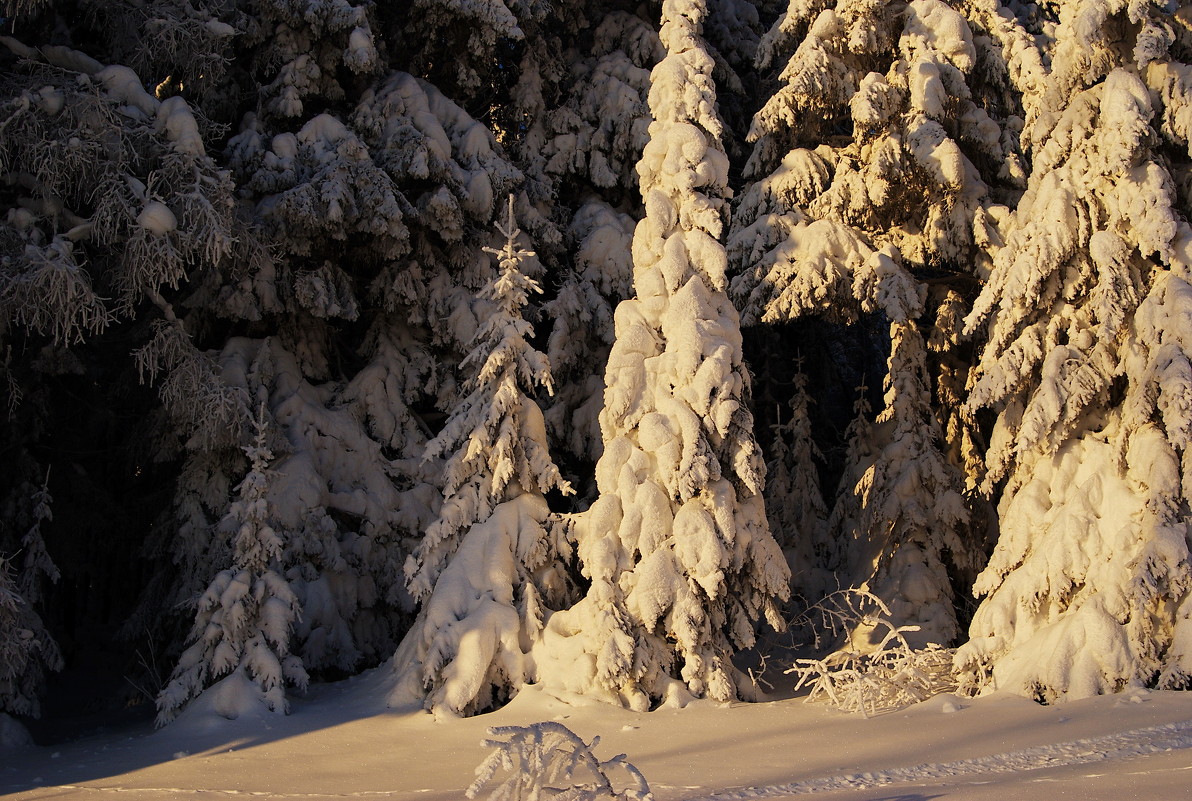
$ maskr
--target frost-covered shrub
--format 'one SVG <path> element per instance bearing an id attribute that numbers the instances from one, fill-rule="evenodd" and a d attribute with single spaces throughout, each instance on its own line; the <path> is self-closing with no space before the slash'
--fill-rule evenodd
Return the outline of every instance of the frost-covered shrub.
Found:
<path id="1" fill-rule="evenodd" d="M 587 743 L 564 725 L 554 722 L 541 722 L 525 727 L 511 726 L 489 728 L 490 739 L 482 740 L 483 746 L 496 749 L 476 769 L 477 778 L 465 792 L 467 798 L 474 799 L 502 768 L 510 773 L 488 796 L 488 801 L 536 801 L 550 799 L 557 801 L 649 801 L 653 798 L 646 779 L 622 754 L 601 762 L 591 751 L 599 744 L 599 736 Z M 625 776 L 614 783 L 614 771 Z M 615 788 L 622 782 L 626 784 L 621 790 Z"/>
<path id="2" fill-rule="evenodd" d="M 875 594 L 862 590 L 838 590 L 808 609 L 793 626 L 805 625 L 814 632 L 816 645 L 828 642 L 844 642 L 824 657 L 798 659 L 786 672 L 798 676 L 794 690 L 809 687 L 808 702 L 822 700 L 843 711 L 861 713 L 868 716 L 897 710 L 935 695 L 957 689 L 957 682 L 952 666 L 955 651 L 933 643 L 921 648 L 912 647 L 904 635 L 918 630 L 917 626 L 896 626 L 890 619 L 891 611 Z"/>

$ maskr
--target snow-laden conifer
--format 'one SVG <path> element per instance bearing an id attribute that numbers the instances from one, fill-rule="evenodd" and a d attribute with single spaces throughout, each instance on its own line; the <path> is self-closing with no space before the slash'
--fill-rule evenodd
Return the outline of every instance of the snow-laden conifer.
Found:
<path id="1" fill-rule="evenodd" d="M 461 365 L 470 370 L 467 394 L 449 417 L 443 429 L 427 446 L 425 459 L 443 458 L 443 503 L 406 566 L 409 591 L 422 605 L 421 613 L 400 647 L 395 662 L 398 687 L 391 699 L 398 703 L 410 691 L 424 695 L 427 707 L 444 714 L 466 714 L 483 710 L 536 678 L 529 648 L 540 634 L 547 603 L 560 603 L 561 574 L 559 545 L 550 533 L 545 492 L 571 490 L 550 457 L 542 412 L 529 393 L 536 387 L 553 390 L 548 358 L 527 342 L 534 332 L 522 314 L 531 294 L 542 290 L 520 267 L 532 253 L 519 246 L 513 199 L 510 195 L 507 220 L 497 228 L 506 238 L 501 250 L 489 249 L 499 260 L 499 272 L 481 293 L 492 305 Z"/>
<path id="2" fill-rule="evenodd" d="M 959 472 L 946 461 L 940 447 L 941 432 L 931 410 L 923 338 L 912 322 L 893 322 L 890 328 L 892 344 L 885 386 L 885 406 L 872 427 L 864 419 L 864 405 L 851 433 L 848 460 L 831 523 L 842 554 L 835 573 L 842 587 L 868 590 L 886 606 L 888 620 L 895 627 L 916 627 L 904 633 L 907 641 L 918 648 L 930 643 L 949 646 L 959 635 L 952 578 L 971 568 L 976 555 L 967 535 L 968 514 Z M 855 648 L 867 632 L 852 632 Z"/>
<path id="3" fill-rule="evenodd" d="M 968 407 L 997 412 L 988 458 L 987 491 L 1005 482 L 999 507 L 1001 538 L 974 591 L 983 598 L 957 661 L 971 685 L 1026 693 L 1041 699 L 1072 698 L 1139 685 L 1187 687 L 1192 670 L 1189 594 L 1192 580 L 1188 543 L 1189 308 L 1191 230 L 1178 184 L 1188 145 L 1179 127 L 1188 107 L 1184 86 L 1186 47 L 1174 33 L 1182 24 L 1159 6 L 1065 3 L 1050 41 L 1051 70 L 1036 92 L 1039 112 L 1028 128 L 1033 168 L 1028 187 L 1008 224 L 987 284 L 967 321 L 968 330 L 987 337 Z"/>
<path id="4" fill-rule="evenodd" d="M 224 717 L 235 718 L 262 707 L 277 713 L 287 713 L 286 686 L 305 688 L 308 678 L 300 660 L 291 651 L 291 631 L 302 610 L 283 573 L 284 531 L 277 531 L 268 499 L 273 455 L 266 443 L 268 425 L 263 403 L 254 424 L 254 441 L 243 449 L 250 462 L 250 470 L 237 488 L 238 497 L 221 522 L 220 533 L 232 539 L 232 567 L 217 574 L 199 600 L 189 648 L 184 651 L 167 684 L 157 698 L 158 726 L 171 722 L 188 703 L 202 693 L 210 693 L 214 710 Z"/>
<path id="5" fill-rule="evenodd" d="M 491 131 L 427 82 L 395 69 L 361 87 L 348 105 L 291 121 L 268 114 L 249 115 L 230 144 L 229 159 L 281 257 L 221 288 L 220 302 L 234 317 L 254 322 L 254 337 L 228 339 L 218 359 L 224 380 L 253 394 L 264 390 L 284 441 L 271 494 L 288 532 L 287 576 L 305 611 L 291 645 L 311 673 L 354 670 L 390 656 L 414 609 L 401 570 L 414 538 L 434 517 L 434 491 L 421 458 L 430 430 L 423 416 L 436 405 L 447 414 L 460 395 L 451 371 L 480 322 L 474 293 L 492 273 L 478 241 L 494 210 L 494 192 L 504 192 L 521 177 L 501 152 Z"/>
<path id="6" fill-rule="evenodd" d="M 59 581 L 60 572 L 47 551 L 42 526 L 52 520 L 52 498 L 49 491 L 48 472 L 39 487 L 27 481 L 18 485 L 3 506 L 4 522 L 0 527 L 0 582 L 0 713 L 38 717 L 46 670 L 62 670 L 63 660 L 56 641 L 46 628 L 38 611 L 43 595 L 45 581 Z"/>
<path id="7" fill-rule="evenodd" d="M 25 531 L 13 532 L 19 535 L 20 570 L 17 580 L 18 590 L 26 603 L 37 604 L 42 600 L 45 581 L 56 583 L 62 575 L 47 550 L 43 526 L 53 520 L 53 499 L 49 490 L 49 470 L 39 487 L 25 483 L 19 490 L 28 493 L 26 498 L 15 499 L 17 503 L 28 507 L 24 514 L 14 515 L 8 523 L 24 524 Z"/>
<path id="8" fill-rule="evenodd" d="M 46 629 L 40 617 L 20 592 L 9 559 L 0 553 L 0 713 L 38 717 L 40 713 L 40 698 L 46 670 L 61 670 L 63 662 L 57 643 Z"/>
<path id="9" fill-rule="evenodd" d="M 764 494 L 770 528 L 782 548 L 791 571 L 792 589 L 808 603 L 813 603 L 836 587 L 828 566 L 833 550 L 827 527 L 829 511 L 824 501 L 816 462 L 823 462 L 823 456 L 813 440 L 808 407 L 811 401 L 806 388 L 807 376 L 801 371 L 795 373 L 787 421 L 774 425 L 772 452 L 767 463 L 767 480 Z"/>
<path id="10" fill-rule="evenodd" d="M 781 322 L 815 314 L 850 325 L 865 315 L 882 314 L 889 328 L 885 407 L 870 430 L 866 452 L 851 449 L 833 518 L 840 551 L 837 577 L 845 587 L 866 587 L 894 609 L 896 625 L 924 625 L 923 638 L 948 643 L 958 634 L 945 555 L 957 565 L 970 563 L 976 549 L 968 542 L 962 476 L 944 456 L 950 449 L 934 415 L 933 376 L 917 321 L 925 310 L 956 296 L 929 292 L 919 276 L 950 276 L 984 265 L 982 245 L 996 235 L 996 220 L 1004 214 L 990 186 L 1010 191 L 1023 177 L 1009 106 L 982 107 L 973 86 L 986 94 L 1005 87 L 998 48 L 957 10 L 939 0 L 914 0 L 908 3 L 793 3 L 759 45 L 758 66 L 786 62 L 779 75 L 782 85 L 755 116 L 749 137 L 756 142 L 747 171 L 759 176 L 737 203 L 727 250 L 734 269 L 733 291 L 749 324 Z M 972 438 L 969 418 L 956 417 L 947 431 L 959 445 Z"/>
<path id="11" fill-rule="evenodd" d="M 605 449 L 596 470 L 600 498 L 573 524 L 578 556 L 590 587 L 581 602 L 548 618 L 538 665 L 540 682 L 558 691 L 577 691 L 644 709 L 661 698 L 677 703 L 692 695 L 728 700 L 740 692 L 730 656 L 754 642 L 754 627 L 763 615 L 777 626 L 776 600 L 786 596 L 788 572 L 780 550 L 767 529 L 763 503 L 764 464 L 753 434 L 737 312 L 727 299 L 723 234 L 728 163 L 722 147 L 711 61 L 699 36 L 707 8 L 702 2 L 665 2 L 660 36 L 668 54 L 651 73 L 650 106 L 654 119 L 638 171 L 646 213 L 633 238 L 635 297 L 617 306 L 616 336 L 606 371 L 605 407 L 600 417 Z"/>
<path id="12" fill-rule="evenodd" d="M 226 380 L 252 394 L 267 394 L 276 429 L 274 441 L 277 457 L 267 496 L 280 530 L 286 530 L 285 575 L 305 611 L 294 629 L 291 648 L 309 672 L 357 669 L 361 663 L 378 663 L 393 651 L 405 614 L 413 610 L 401 582 L 402 564 L 410 549 L 409 533 L 418 529 L 431 514 L 432 499 L 412 467 L 392 458 L 385 442 L 377 439 L 386 418 L 372 419 L 364 413 L 389 392 L 400 399 L 395 386 L 380 384 L 381 375 L 365 373 L 355 389 L 371 402 L 357 406 L 336 403 L 335 387 L 310 380 L 298 354 L 271 338 L 263 341 L 240 338 L 230 340 L 221 355 Z M 418 374 L 397 374 L 403 382 Z M 402 408 L 395 403 L 390 412 L 398 415 Z"/>
<path id="13" fill-rule="evenodd" d="M 632 271 L 630 252 L 633 233 L 633 221 L 628 215 L 619 213 L 605 203 L 592 198 L 577 212 L 568 232 L 570 241 L 574 242 L 574 268 L 564 276 L 554 298 L 544 305 L 544 311 L 554 319 L 546 352 L 559 387 L 554 401 L 545 411 L 548 428 L 568 451 L 594 463 L 599 458 L 602 447 L 599 418 L 604 392 L 603 368 L 614 338 L 614 315 L 616 304 L 630 294 Z"/>

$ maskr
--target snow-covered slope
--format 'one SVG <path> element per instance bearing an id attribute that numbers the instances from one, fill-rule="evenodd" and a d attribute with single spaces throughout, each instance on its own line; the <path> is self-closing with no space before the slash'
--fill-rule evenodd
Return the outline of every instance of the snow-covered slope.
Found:
<path id="1" fill-rule="evenodd" d="M 601 736 L 594 752 L 602 761 L 622 752 L 648 779 L 657 801 L 787 799 L 811 793 L 833 801 L 974 801 L 989 800 L 1176 801 L 1192 798 L 1192 693 L 1138 691 L 1045 707 L 1016 696 L 993 696 L 975 701 L 942 695 L 904 711 L 867 719 L 789 698 L 759 704 L 697 702 L 685 708 L 642 713 L 576 700 L 576 706 L 529 687 L 499 713 L 441 721 L 420 710 L 384 710 L 377 707 L 379 671 L 335 685 L 320 686 L 293 702 L 292 715 L 226 721 L 212 714 L 201 699 L 162 731 L 126 730 L 52 747 L 23 747 L 0 752 L 0 797 L 7 799 L 222 799 L 240 797 L 325 801 L 356 798 L 431 801 L 459 801 L 487 750 L 479 744 L 489 726 L 558 720 L 588 741 Z"/>

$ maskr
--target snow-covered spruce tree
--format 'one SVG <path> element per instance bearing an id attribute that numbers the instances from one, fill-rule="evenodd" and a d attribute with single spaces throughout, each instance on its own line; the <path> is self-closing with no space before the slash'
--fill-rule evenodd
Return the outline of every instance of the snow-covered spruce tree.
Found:
<path id="1" fill-rule="evenodd" d="M 40 487 L 24 482 L 4 505 L 5 523 L 0 532 L 0 586 L 0 712 L 38 717 L 46 670 L 62 670 L 63 660 L 58 645 L 43 623 L 37 606 L 41 600 L 45 581 L 57 582 L 61 574 L 47 552 L 41 526 L 52 519 L 52 499 L 49 492 L 47 475 Z M 14 553 L 17 557 L 6 557 L 5 553 Z"/>
<path id="2" fill-rule="evenodd" d="M 874 3 L 793 2 L 758 45 L 757 63 L 760 69 L 778 68 L 779 87 L 755 116 L 748 137 L 756 143 L 745 174 L 754 179 L 738 202 L 728 243 L 736 296 L 747 325 L 791 319 L 814 307 L 845 324 L 855 320 L 848 278 L 867 249 L 854 254 L 854 233 L 870 248 L 898 247 L 901 264 L 928 282 L 927 313 L 962 297 L 949 287 L 968 288 L 987 268 L 986 245 L 997 237 L 996 225 L 1026 180 L 1017 138 L 1023 112 L 1019 83 L 1030 84 L 1042 69 L 1024 31 L 1011 19 L 999 15 L 995 3 L 977 2 L 954 7 L 936 0 Z M 964 385 L 966 364 L 951 353 L 955 340 L 932 331 L 932 380 L 949 383 L 936 393 L 941 404 L 955 395 L 954 384 Z M 957 401 L 944 405 L 950 449 L 975 471 L 974 451 L 980 447 L 972 421 L 956 413 Z"/>
<path id="3" fill-rule="evenodd" d="M 391 652 L 401 631 L 400 573 L 408 534 L 427 515 L 428 498 L 404 495 L 418 480 L 403 464 L 425 441 L 410 407 L 432 381 L 433 364 L 422 337 L 412 332 L 395 305 L 382 300 L 393 281 L 380 276 L 389 264 L 409 251 L 408 204 L 359 133 L 336 114 L 324 111 L 297 125 L 267 109 L 259 116 L 250 116 L 230 145 L 230 161 L 253 198 L 266 232 L 278 242 L 278 263 L 225 288 L 221 298 L 236 316 L 257 322 L 250 331 L 268 336 L 228 340 L 220 357 L 229 380 L 253 393 L 261 386 L 285 442 L 276 468 L 281 477 L 271 489 L 271 499 L 287 532 L 286 575 L 305 612 L 294 631 L 292 649 L 311 673 L 353 671 L 363 664 L 376 664 Z M 351 349 L 361 357 L 346 374 L 337 359 L 341 348 Z"/>
<path id="4" fill-rule="evenodd" d="M 981 602 L 957 661 L 973 690 L 992 687 L 1048 700 L 1080 697 L 1135 686 L 1188 687 L 1192 679 L 1192 566 L 1189 551 L 1190 430 L 1192 237 L 1182 179 L 1188 174 L 1189 48 L 1182 22 L 1161 5 L 1061 3 L 1049 48 L 1051 65 L 1029 133 L 1033 169 L 1027 189 L 1005 230 L 1004 246 L 996 250 L 993 270 L 966 327 L 987 337 L 968 407 L 997 412 L 988 458 L 987 492 L 1004 483 L 999 508 L 1001 535 L 988 566 L 975 583 Z"/>
<path id="5" fill-rule="evenodd" d="M 638 171 L 646 213 L 633 238 L 635 297 L 618 304 L 616 334 L 606 373 L 605 407 L 600 417 L 605 449 L 597 467 L 598 500 L 572 523 L 577 553 L 590 588 L 578 604 L 549 616 L 541 647 L 535 651 L 540 683 L 555 690 L 581 692 L 643 710 L 660 700 L 678 704 L 692 695 L 727 700 L 741 692 L 730 659 L 735 650 L 752 645 L 759 616 L 780 626 L 775 601 L 786 597 L 788 572 L 779 547 L 768 531 L 763 504 L 764 466 L 747 405 L 749 380 L 742 361 L 738 315 L 727 298 L 723 233 L 728 162 L 722 150 L 711 61 L 699 36 L 707 8 L 702 2 L 666 2 L 662 11 L 661 38 L 668 54 L 652 72 L 649 102 L 654 121 Z"/>
<path id="6" fill-rule="evenodd" d="M 233 719 L 263 707 L 278 714 L 289 711 L 284 689 L 289 685 L 304 689 L 308 679 L 299 659 L 290 652 L 291 630 L 301 613 L 297 599 L 283 575 L 284 530 L 278 532 L 268 499 L 273 455 L 266 443 L 268 432 L 264 402 L 254 422 L 254 441 L 244 448 L 251 469 L 237 488 L 238 498 L 231 505 L 218 530 L 232 541 L 232 568 L 219 572 L 200 599 L 189 645 L 157 700 L 158 726 L 170 723 L 189 702 L 203 693 L 209 694 L 214 712 Z"/>
<path id="7" fill-rule="evenodd" d="M 763 68 L 794 43 L 794 52 L 779 75 L 782 85 L 755 116 L 749 138 L 757 142 L 746 172 L 759 176 L 737 203 L 728 250 L 736 276 L 732 285 L 747 323 L 787 321 L 816 314 L 851 325 L 864 314 L 883 314 L 890 331 L 885 407 L 872 434 L 872 462 L 845 464 L 833 533 L 845 555 L 838 580 L 870 589 L 896 610 L 896 625 L 924 625 L 921 639 L 950 642 L 958 632 L 949 573 L 970 565 L 978 549 L 968 541 L 961 474 L 943 453 L 972 453 L 971 420 L 955 415 L 949 418 L 950 449 L 935 417 L 933 365 L 927 363 L 918 321 L 928 307 L 956 302 L 957 292 L 930 294 L 920 277 L 946 288 L 967 270 L 981 271 L 983 245 L 996 236 L 995 221 L 1005 214 L 994 196 L 1010 199 L 1023 174 L 1015 137 L 1014 99 L 1006 86 L 1001 48 L 954 9 L 940 0 L 913 0 L 909 3 L 794 3 L 766 36 L 757 55 Z M 938 351 L 953 345 L 955 338 L 932 334 Z M 956 313 L 935 316 L 955 323 Z M 950 377 L 964 366 L 949 363 Z"/>
<path id="8" fill-rule="evenodd" d="M 9 559 L 0 553 L 0 714 L 25 715 L 35 717 L 40 716 L 40 698 L 46 670 L 61 670 L 63 662 L 58 646 L 45 627 L 40 617 L 20 592 Z"/>
<path id="9" fill-rule="evenodd" d="M 358 650 L 372 661 L 395 647 L 393 620 L 385 632 L 385 607 L 409 610 L 400 570 L 412 535 L 432 520 L 433 501 L 421 459 L 426 425 L 412 408 L 432 397 L 447 411 L 458 393 L 447 369 L 480 324 L 473 294 L 491 272 L 473 233 L 492 214 L 494 190 L 508 190 L 518 173 L 499 153 L 491 133 L 431 85 L 397 71 L 364 92 L 346 122 L 323 112 L 290 133 L 265 137 L 267 119 L 254 120 L 233 142 L 237 160 L 261 195 L 258 207 L 268 229 L 286 243 L 288 265 L 255 278 L 244 294 L 278 330 L 272 340 L 271 390 L 275 412 L 296 451 L 287 458 L 287 476 L 302 468 L 302 497 L 318 522 L 296 524 L 314 556 L 294 585 L 306 608 L 333 611 L 354 630 L 355 648 L 328 650 L 337 668 L 353 669 L 346 655 Z M 350 375 L 339 376 L 336 353 L 350 343 L 367 360 Z M 310 669 L 328 657 L 311 655 L 305 643 L 299 648 Z M 373 609 L 371 623 L 357 619 L 357 609 Z M 333 603 L 310 603 L 307 589 Z"/>
<path id="10" fill-rule="evenodd" d="M 841 476 L 827 523 L 829 547 L 825 561 L 828 571 L 833 575 L 835 586 L 829 589 L 851 590 L 850 556 L 852 551 L 851 536 L 863 530 L 864 511 L 861 493 L 857 490 L 864 487 L 863 478 L 866 471 L 877 460 L 878 446 L 868 388 L 864 384 L 856 388 L 856 398 L 853 405 L 853 415 L 844 433 L 845 451 Z"/>
<path id="11" fill-rule="evenodd" d="M 769 524 L 786 557 L 791 573 L 792 589 L 809 605 L 836 587 L 829 566 L 833 550 L 827 526 L 829 512 L 823 498 L 816 462 L 824 459 L 812 438 L 808 406 L 811 401 L 806 388 L 807 376 L 800 370 L 795 373 L 788 421 L 775 425 L 770 458 L 767 462 L 767 480 L 764 494 Z"/>
<path id="12" fill-rule="evenodd" d="M 890 608 L 887 622 L 895 627 L 914 626 L 919 630 L 903 632 L 908 643 L 919 648 L 931 643 L 950 645 L 959 635 L 953 579 L 972 574 L 975 549 L 966 537 L 969 518 L 959 472 L 945 458 L 940 448 L 941 433 L 931 409 L 923 338 L 912 321 L 891 322 L 891 352 L 885 384 L 885 406 L 872 428 L 859 419 L 850 441 L 849 456 L 830 526 L 842 555 L 835 572 L 841 587 L 868 590 Z M 853 648 L 864 645 L 863 632 L 852 632 Z"/>
<path id="13" fill-rule="evenodd" d="M 598 415 L 604 390 L 604 372 L 614 334 L 613 310 L 631 291 L 630 243 L 633 219 L 642 216 L 636 167 L 648 138 L 650 71 L 666 53 L 645 8 L 622 2 L 594 8 L 574 2 L 552 4 L 545 18 L 521 21 L 525 42 L 516 85 L 497 125 L 525 131 L 509 138 L 511 151 L 526 174 L 525 196 L 563 232 L 560 244 L 541 226 L 530 229 L 543 262 L 558 285 L 548 281 L 544 313 L 554 321 L 547 350 L 559 390 L 544 410 L 562 465 L 578 473 L 581 506 L 595 493 L 589 468 L 602 453 Z M 709 34 L 726 57 L 709 50 L 716 63 L 716 79 L 730 81 L 729 97 L 737 106 L 749 101 L 732 68 L 751 59 L 750 43 L 756 43 L 757 15 L 751 4 L 729 1 L 713 4 Z M 559 26 L 591 31 L 574 38 L 559 38 Z"/>
<path id="14" fill-rule="evenodd" d="M 423 608 L 394 659 L 398 685 L 390 700 L 398 704 L 412 693 L 424 697 L 426 706 L 442 714 L 471 714 L 511 696 L 536 676 L 529 652 L 540 633 L 548 607 L 567 600 L 559 545 L 549 531 L 546 491 L 571 492 L 550 457 L 542 412 L 528 393 L 536 386 L 552 391 L 548 359 L 526 341 L 534 332 L 522 314 L 531 292 L 541 292 L 539 285 L 519 270 L 530 253 L 519 245 L 512 195 L 506 221 L 497 228 L 506 238 L 501 250 L 489 249 L 499 259 L 499 274 L 481 291 L 492 304 L 461 366 L 471 371 L 466 394 L 427 449 L 427 460 L 446 455 L 442 506 L 406 566 L 410 592 Z"/>
<path id="15" fill-rule="evenodd" d="M 492 133 L 433 86 L 393 67 L 375 31 L 394 21 L 374 5 L 326 2 L 303 9 L 288 3 L 258 3 L 241 39 L 253 52 L 246 62 L 263 88 L 258 108 L 243 118 L 225 156 L 278 258 L 246 269 L 218 287 L 212 305 L 249 335 L 226 338 L 217 361 L 222 380 L 249 395 L 264 391 L 279 433 L 277 479 L 269 493 L 279 519 L 288 532 L 285 574 L 305 610 L 290 647 L 311 674 L 343 675 L 391 655 L 413 609 L 401 573 L 414 537 L 432 519 L 437 500 L 420 459 L 429 432 L 421 414 L 436 405 L 448 412 L 458 393 L 449 371 L 477 327 L 474 293 L 492 273 L 476 239 L 492 217 L 494 192 L 507 192 L 520 175 L 500 153 Z M 229 459 L 200 448 L 188 452 L 178 497 L 179 536 L 172 550 L 186 576 L 176 585 L 202 589 L 222 565 L 217 550 L 202 548 L 202 535 L 222 515 L 202 481 L 208 476 L 226 483 Z"/>

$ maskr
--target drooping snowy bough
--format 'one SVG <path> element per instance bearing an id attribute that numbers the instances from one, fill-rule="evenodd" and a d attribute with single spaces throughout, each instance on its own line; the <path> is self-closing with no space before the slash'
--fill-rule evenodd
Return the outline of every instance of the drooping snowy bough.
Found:
<path id="1" fill-rule="evenodd" d="M 752 432 L 748 375 L 743 365 L 738 315 L 728 298 L 723 235 L 728 162 L 721 144 L 711 60 L 700 37 L 707 8 L 701 0 L 668 0 L 663 4 L 661 38 L 668 54 L 652 72 L 649 102 L 654 119 L 638 171 L 646 212 L 633 239 L 635 297 L 620 303 L 615 314 L 616 334 L 606 373 L 605 406 L 600 419 L 605 448 L 597 467 L 598 501 L 572 525 L 580 563 L 590 586 L 582 601 L 549 617 L 536 657 L 540 682 L 552 690 L 582 693 L 643 709 L 660 700 L 678 704 L 692 695 L 728 701 L 740 692 L 730 659 L 735 650 L 752 645 L 760 616 L 779 626 L 775 601 L 786 596 L 788 572 L 780 549 L 769 532 L 763 507 L 764 463 Z"/>
<path id="2" fill-rule="evenodd" d="M 988 336 L 968 406 L 996 410 L 986 489 L 1003 480 L 1000 540 L 974 591 L 984 598 L 957 661 L 970 685 L 1020 692 L 1045 700 L 1075 698 L 1144 684 L 1176 689 L 1192 684 L 1192 572 L 1188 526 L 1192 479 L 1192 232 L 1187 217 L 1189 81 L 1187 23 L 1156 4 L 1068 3 L 1061 5 L 1049 79 L 1036 103 L 1042 110 L 1027 133 L 1034 148 L 1032 176 L 995 255 L 994 269 L 966 325 Z"/>

